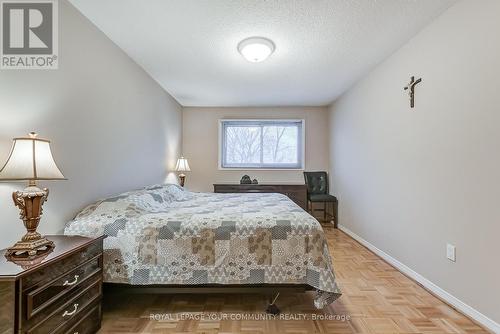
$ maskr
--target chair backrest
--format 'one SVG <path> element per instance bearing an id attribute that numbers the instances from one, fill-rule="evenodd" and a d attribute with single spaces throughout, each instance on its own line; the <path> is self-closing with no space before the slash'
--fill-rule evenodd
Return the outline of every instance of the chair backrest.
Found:
<path id="1" fill-rule="evenodd" d="M 327 172 L 323 171 L 317 171 L 315 172 L 304 172 L 304 177 L 307 188 L 308 194 L 329 194 L 328 187 L 328 183 Z"/>

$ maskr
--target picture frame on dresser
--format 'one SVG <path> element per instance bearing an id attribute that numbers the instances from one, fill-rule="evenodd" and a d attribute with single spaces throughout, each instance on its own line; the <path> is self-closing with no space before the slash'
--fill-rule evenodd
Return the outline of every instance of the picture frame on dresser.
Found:
<path id="1" fill-rule="evenodd" d="M 6 250 L 0 250 L 0 334 L 22 333 L 31 334 L 64 333 L 92 334 L 97 332 L 100 328 L 102 316 L 103 264 L 103 242 L 104 236 L 93 238 L 78 236 L 53 235 L 46 238 L 54 242 L 55 247 L 47 253 L 22 260 L 10 260 L 5 256 Z"/>

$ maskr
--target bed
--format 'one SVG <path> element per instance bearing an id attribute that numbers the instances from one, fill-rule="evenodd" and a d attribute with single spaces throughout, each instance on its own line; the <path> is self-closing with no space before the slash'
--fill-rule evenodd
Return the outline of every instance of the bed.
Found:
<path id="1" fill-rule="evenodd" d="M 137 286 L 221 287 L 284 286 L 309 286 L 316 290 L 314 303 L 317 308 L 322 308 L 336 300 L 341 294 L 336 282 L 331 260 L 324 234 L 319 222 L 284 195 L 272 193 L 244 194 L 194 193 L 172 184 L 165 184 L 148 187 L 101 200 L 87 207 L 65 226 L 64 234 L 90 236 L 107 235 L 104 244 L 104 282 Z"/>

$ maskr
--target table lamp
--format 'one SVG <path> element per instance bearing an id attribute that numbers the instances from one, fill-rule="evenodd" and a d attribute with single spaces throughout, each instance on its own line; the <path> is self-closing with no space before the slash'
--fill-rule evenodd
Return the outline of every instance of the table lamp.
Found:
<path id="1" fill-rule="evenodd" d="M 183 187 L 185 182 L 186 175 L 181 172 L 189 171 L 190 171 L 190 168 L 187 159 L 183 158 L 185 157 L 180 157 L 177 161 L 176 167 L 175 170 L 182 173 L 180 175 L 179 173 L 180 182 L 180 186 Z"/>
<path id="2" fill-rule="evenodd" d="M 31 257 L 56 247 L 53 242 L 40 235 L 36 230 L 40 221 L 40 217 L 42 213 L 42 205 L 47 199 L 49 192 L 48 188 L 38 189 L 36 182 L 39 180 L 64 180 L 65 178 L 57 166 L 53 158 L 48 140 L 38 138 L 36 133 L 32 132 L 26 137 L 14 138 L 12 147 L 7 161 L 0 171 L 0 181 L 28 181 L 28 186 L 22 191 L 16 191 L 12 194 L 14 203 L 20 210 L 20 217 L 23 221 L 27 231 L 20 241 L 8 249 L 5 255 L 7 257 Z"/>

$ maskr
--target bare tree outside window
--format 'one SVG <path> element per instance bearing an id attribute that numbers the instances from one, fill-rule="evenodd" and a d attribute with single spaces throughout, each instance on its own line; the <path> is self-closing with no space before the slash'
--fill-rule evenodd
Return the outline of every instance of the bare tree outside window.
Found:
<path id="1" fill-rule="evenodd" d="M 228 127 L 226 134 L 226 161 L 229 163 L 236 163 L 240 164 L 249 163 L 259 163 L 261 154 L 260 137 L 261 128 L 257 127 L 238 127 Z"/>
<path id="2" fill-rule="evenodd" d="M 303 121 L 283 120 L 240 120 L 236 121 L 221 121 L 221 149 L 222 155 L 221 168 L 302 168 L 303 153 L 302 150 L 303 144 L 302 131 Z"/>
<path id="3" fill-rule="evenodd" d="M 267 126 L 263 128 L 263 148 L 264 150 L 263 163 L 298 163 L 298 128 L 295 126 Z"/>

